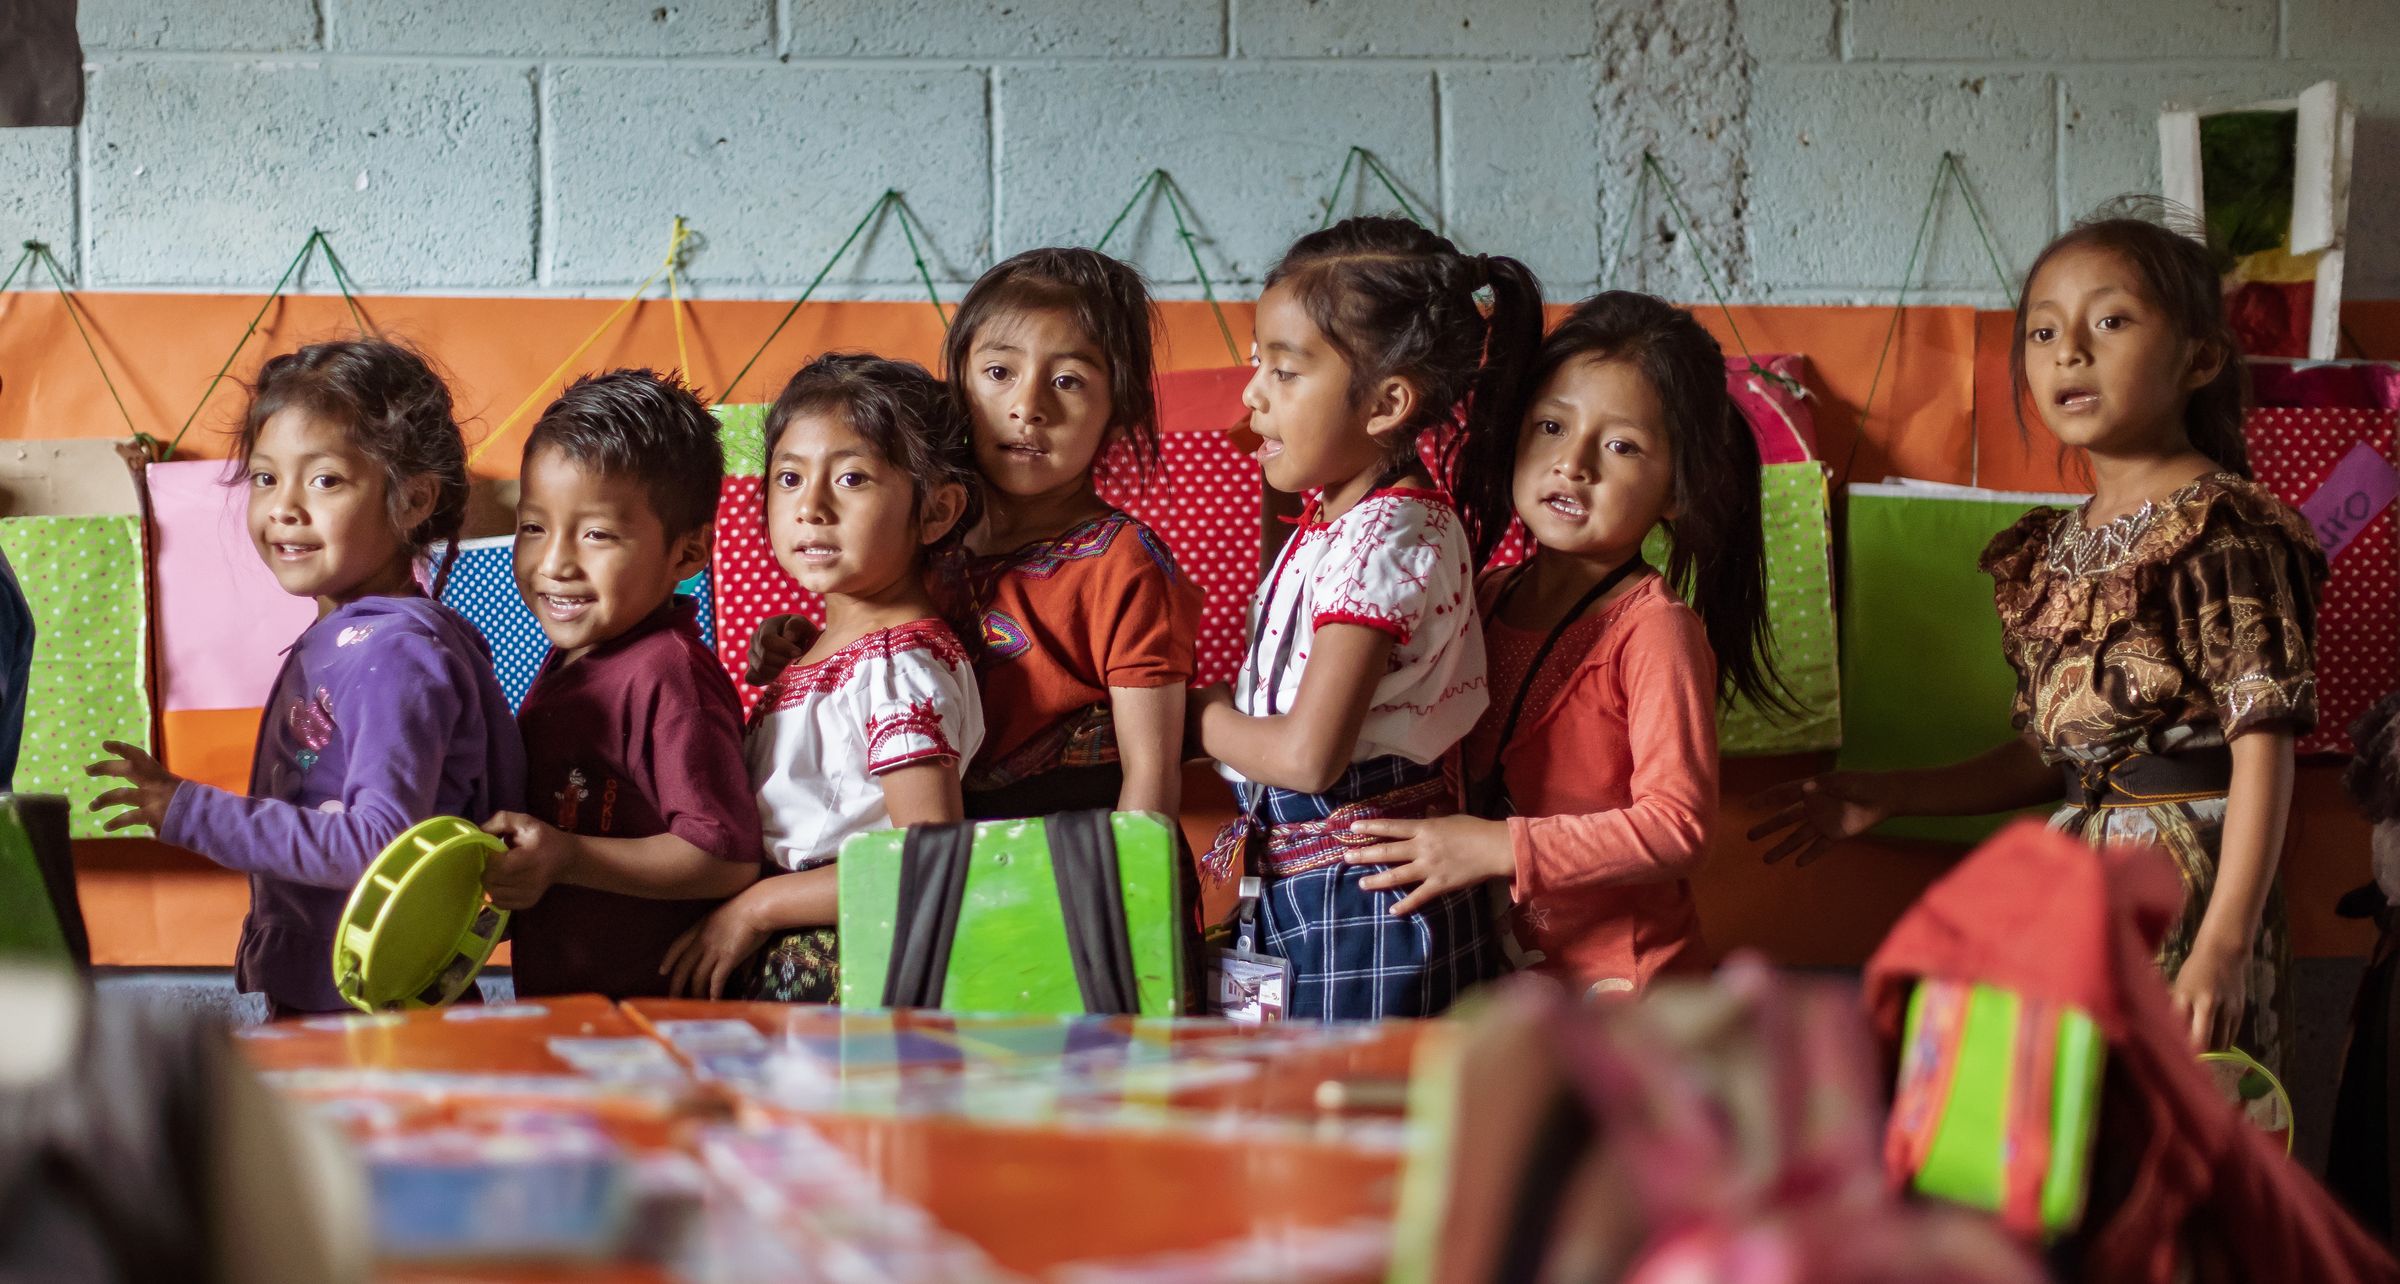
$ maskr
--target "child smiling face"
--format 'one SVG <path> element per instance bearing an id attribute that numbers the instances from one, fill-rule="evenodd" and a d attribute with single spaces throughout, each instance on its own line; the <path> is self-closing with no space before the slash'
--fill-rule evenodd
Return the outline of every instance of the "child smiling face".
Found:
<path id="1" fill-rule="evenodd" d="M 1107 365 L 1099 346 L 1063 308 L 1039 308 L 998 313 L 982 326 L 970 350 L 971 368 L 963 376 L 973 412 L 973 444 L 978 468 L 997 490 L 1014 498 L 1027 499 L 1070 493 L 1088 486 L 1094 462 L 1108 441 L 1112 394 Z"/>
<path id="2" fill-rule="evenodd" d="M 259 555 L 287 594 L 316 598 L 325 612 L 367 595 L 405 591 L 413 574 L 411 550 L 400 532 L 424 521 L 434 505 L 431 485 L 415 484 L 393 504 L 384 467 L 355 446 L 339 426 L 298 407 L 286 407 L 269 416 L 261 426 L 246 462 L 247 525 Z"/>
<path id="3" fill-rule="evenodd" d="M 612 476 L 578 463 L 556 448 L 541 448 L 524 460 L 513 559 L 516 584 L 564 664 L 636 625 L 668 599 L 677 584 L 706 565 L 708 542 L 705 528 L 670 537 L 642 480 L 631 476 Z"/>
<path id="4" fill-rule="evenodd" d="M 1566 362 L 1537 390 L 1519 434 L 1512 493 L 1514 510 L 1538 545 L 1558 553 L 1616 561 L 1637 551 L 1652 528 L 1672 514 L 1674 467 L 1665 409 L 1656 389 L 1631 361 L 1609 357 L 1581 357 Z"/>

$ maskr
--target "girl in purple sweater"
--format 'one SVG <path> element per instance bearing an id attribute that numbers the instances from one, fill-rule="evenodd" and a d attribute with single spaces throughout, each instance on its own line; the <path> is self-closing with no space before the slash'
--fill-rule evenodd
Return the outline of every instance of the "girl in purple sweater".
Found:
<path id="1" fill-rule="evenodd" d="M 107 828 L 147 824 L 168 842 L 250 875 L 252 900 L 236 956 L 239 988 L 266 993 L 273 1016 L 344 1009 L 331 973 L 333 931 L 351 888 L 381 849 L 409 825 L 440 814 L 480 817 L 522 806 L 524 753 L 484 642 L 472 625 L 421 589 L 416 568 L 437 542 L 456 543 L 468 495 L 465 449 L 447 388 L 419 355 L 386 341 L 358 340 L 314 344 L 266 363 L 231 454 L 255 548 L 286 592 L 316 599 L 319 619 L 291 646 L 265 709 L 247 797 L 181 779 L 135 746 L 108 742 L 113 758 L 88 770 L 128 782 L 97 797 L 93 808 L 126 807 Z"/>

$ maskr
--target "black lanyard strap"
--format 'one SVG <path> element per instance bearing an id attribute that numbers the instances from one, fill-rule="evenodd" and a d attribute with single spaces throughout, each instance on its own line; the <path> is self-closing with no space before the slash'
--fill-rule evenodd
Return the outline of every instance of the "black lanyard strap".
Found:
<path id="1" fill-rule="evenodd" d="M 1531 690 L 1546 660 L 1567 631 L 1601 598 L 1632 575 L 1647 568 L 1645 560 L 1637 553 L 1592 585 L 1550 629 L 1534 655 L 1521 680 L 1501 729 L 1493 756 L 1492 773 L 1495 778 L 1501 773 L 1501 757 L 1512 740 L 1528 701 Z M 1496 620 L 1530 569 L 1529 563 L 1512 576 L 1495 600 L 1491 614 Z"/>

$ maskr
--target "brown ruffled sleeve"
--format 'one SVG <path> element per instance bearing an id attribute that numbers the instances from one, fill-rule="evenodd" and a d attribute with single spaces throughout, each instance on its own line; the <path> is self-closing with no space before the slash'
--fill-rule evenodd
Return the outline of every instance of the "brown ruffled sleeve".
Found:
<path id="1" fill-rule="evenodd" d="M 2002 631 L 2003 653 L 2019 675 L 2012 701 L 2012 725 L 2022 732 L 2032 725 L 2034 669 L 2039 662 L 2033 653 L 2042 647 L 2035 618 L 2049 595 L 2048 546 L 2062 518 L 2059 509 L 2045 506 L 2032 509 L 1990 541 L 1979 560 L 1979 568 L 1994 580 L 1994 601 Z"/>
<path id="2" fill-rule="evenodd" d="M 2164 580 L 2179 653 L 2186 668 L 2206 685 L 2227 741 L 2255 729 L 2280 726 L 2304 733 L 2316 724 L 2313 644 L 2317 611 L 2327 567 L 2313 533 L 2297 512 L 2254 484 L 2229 480 L 2204 498 L 2204 512 Z"/>

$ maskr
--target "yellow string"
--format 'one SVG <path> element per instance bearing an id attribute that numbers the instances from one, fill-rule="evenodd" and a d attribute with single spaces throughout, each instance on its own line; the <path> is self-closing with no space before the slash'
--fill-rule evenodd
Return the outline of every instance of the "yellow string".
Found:
<path id="1" fill-rule="evenodd" d="M 688 383 L 695 382 L 695 377 L 686 347 L 685 328 L 685 306 L 680 295 L 679 280 L 679 266 L 683 245 L 689 235 L 685 220 L 682 216 L 677 216 L 674 222 L 672 237 L 665 265 L 670 294 L 670 307 L 678 355 L 678 374 Z"/>
<path id="2" fill-rule="evenodd" d="M 682 219 L 678 217 L 668 258 L 620 304 L 502 420 L 491 435 L 469 452 L 468 459 L 470 466 L 512 433 L 517 425 L 560 383 L 596 342 L 641 301 L 660 276 L 670 270 L 686 234 Z"/>

